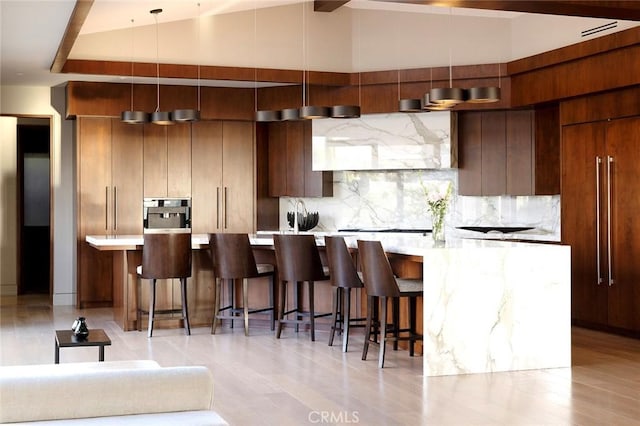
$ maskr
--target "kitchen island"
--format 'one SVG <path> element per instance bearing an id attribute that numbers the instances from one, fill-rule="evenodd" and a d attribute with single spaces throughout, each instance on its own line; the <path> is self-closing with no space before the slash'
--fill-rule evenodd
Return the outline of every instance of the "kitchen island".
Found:
<path id="1" fill-rule="evenodd" d="M 344 233 L 347 244 L 354 248 L 358 239 L 379 239 L 388 253 L 423 262 L 424 296 L 423 300 L 424 376 L 431 376 L 566 367 L 571 366 L 570 303 L 570 247 L 557 244 L 539 244 L 506 241 L 451 239 L 442 247 L 434 247 L 430 236 L 411 236 L 374 233 L 351 234 Z M 142 236 L 112 238 L 91 236 L 86 241 L 99 250 L 126 250 L 128 258 L 142 247 Z M 253 246 L 270 249 L 272 242 L 268 235 L 251 236 Z M 193 235 L 194 249 L 206 248 L 206 235 Z M 125 311 L 133 309 L 124 300 Z M 123 292 L 131 292 L 130 282 Z M 319 243 L 323 234 L 317 233 Z"/>

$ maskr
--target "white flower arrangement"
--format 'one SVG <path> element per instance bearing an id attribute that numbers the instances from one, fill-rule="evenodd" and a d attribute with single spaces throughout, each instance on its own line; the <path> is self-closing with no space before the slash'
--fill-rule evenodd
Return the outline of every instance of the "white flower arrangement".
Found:
<path id="1" fill-rule="evenodd" d="M 427 205 L 432 218 L 432 236 L 435 241 L 444 241 L 444 220 L 448 207 L 452 192 L 452 185 L 450 181 L 433 181 L 427 183 L 421 182 L 427 201 Z"/>

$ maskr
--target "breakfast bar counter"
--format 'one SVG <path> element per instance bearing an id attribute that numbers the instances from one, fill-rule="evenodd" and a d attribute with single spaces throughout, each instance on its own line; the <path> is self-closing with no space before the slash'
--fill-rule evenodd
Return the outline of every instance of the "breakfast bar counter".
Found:
<path id="1" fill-rule="evenodd" d="M 354 249 L 358 239 L 379 239 L 391 257 L 396 255 L 422 263 L 424 290 L 422 315 L 424 340 L 423 344 L 424 376 L 431 376 L 548 368 L 569 367 L 571 363 L 570 306 L 570 247 L 558 244 L 543 244 L 506 241 L 467 239 L 451 239 L 441 246 L 435 246 L 429 235 L 398 235 L 375 233 L 338 233 L 344 235 L 348 245 Z M 125 252 L 120 295 L 121 299 L 115 302 L 124 309 L 118 322 L 125 330 L 133 329 L 133 324 L 125 312 L 134 310 L 132 306 L 134 270 L 142 245 L 142 236 L 103 237 L 87 236 L 87 242 L 98 250 L 113 250 Z M 205 288 L 195 292 L 207 291 L 213 281 L 212 272 L 201 259 L 200 265 L 193 265 L 197 272 L 193 279 Z M 251 244 L 258 249 L 272 250 L 272 238 L 267 234 L 250 236 Z M 207 234 L 193 234 L 193 249 L 206 254 Z M 324 233 L 314 233 L 320 245 Z M 208 312 L 210 308 L 208 300 L 203 308 Z"/>

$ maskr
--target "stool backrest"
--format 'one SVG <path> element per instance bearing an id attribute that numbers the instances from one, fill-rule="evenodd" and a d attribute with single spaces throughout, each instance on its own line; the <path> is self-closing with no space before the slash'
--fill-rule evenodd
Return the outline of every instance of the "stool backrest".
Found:
<path id="1" fill-rule="evenodd" d="M 345 288 L 350 288 L 363 287 L 363 284 L 359 277 L 352 257 L 347 247 L 344 237 L 338 236 L 325 236 L 325 244 L 327 257 L 327 261 L 329 266 L 332 285 Z"/>
<path id="2" fill-rule="evenodd" d="M 248 234 L 236 233 L 215 233 L 209 235 L 209 247 L 214 267 L 215 276 L 222 279 L 235 279 L 257 277 L 258 273 L 254 255 L 251 246 Z"/>
<path id="3" fill-rule="evenodd" d="M 142 277 L 151 279 L 187 278 L 191 276 L 192 252 L 192 237 L 191 233 L 145 233 L 143 236 L 144 243 L 142 251 Z"/>
<path id="4" fill-rule="evenodd" d="M 324 273 L 320 255 L 313 235 L 287 234 L 274 234 L 274 243 L 279 279 L 283 281 L 319 281 L 328 279 Z"/>
<path id="5" fill-rule="evenodd" d="M 358 253 L 361 264 L 365 288 L 368 296 L 387 297 L 400 297 L 400 292 L 390 264 L 382 246 L 379 241 L 370 241 L 358 240 Z"/>

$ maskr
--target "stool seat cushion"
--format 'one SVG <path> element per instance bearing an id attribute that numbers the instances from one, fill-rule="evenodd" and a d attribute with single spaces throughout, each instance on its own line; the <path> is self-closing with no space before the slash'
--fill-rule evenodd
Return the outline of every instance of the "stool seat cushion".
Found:
<path id="1" fill-rule="evenodd" d="M 397 285 L 401 294 L 408 293 L 423 293 L 423 281 L 418 279 L 408 279 L 396 278 Z"/>

